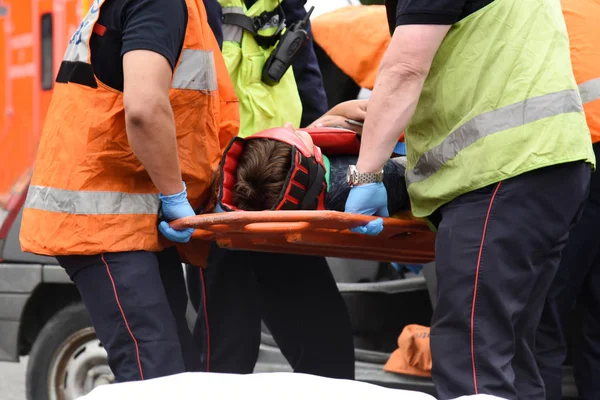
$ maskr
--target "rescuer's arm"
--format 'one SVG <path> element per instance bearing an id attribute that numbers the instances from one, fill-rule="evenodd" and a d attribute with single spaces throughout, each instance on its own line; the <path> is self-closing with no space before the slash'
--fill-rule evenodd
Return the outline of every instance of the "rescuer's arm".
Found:
<path id="1" fill-rule="evenodd" d="M 126 2 L 123 6 L 121 18 L 123 22 L 122 35 L 123 97 L 126 128 L 129 144 L 160 192 L 161 208 L 163 220 L 158 227 L 161 233 L 168 239 L 175 242 L 188 242 L 194 230 L 188 229 L 177 231 L 171 228 L 167 222 L 196 214 L 187 199 L 186 185 L 182 180 L 178 154 L 174 116 L 169 97 L 173 74 L 184 41 L 188 18 L 186 0 L 138 0 Z"/>
<path id="2" fill-rule="evenodd" d="M 401 134 L 412 117 L 419 99 L 424 82 L 428 74 L 434 57 L 451 25 L 401 25 L 396 28 L 391 41 L 382 61 L 369 103 L 361 140 L 361 146 L 357 166 L 358 171 L 362 173 L 380 171 L 385 163 L 389 158 Z"/>
<path id="3" fill-rule="evenodd" d="M 396 27 L 381 64 L 369 103 L 361 140 L 361 146 L 356 168 L 361 173 L 380 172 L 414 113 L 425 81 L 429 73 L 434 57 L 451 26 L 460 19 L 467 5 L 465 0 L 385 0 L 389 26 Z M 387 216 L 387 194 L 383 182 L 353 186 L 350 191 L 345 208 L 346 212 L 372 215 Z M 356 232 L 375 235 L 382 231 L 383 220 L 377 219 L 361 227 L 352 228 Z"/>
<path id="4" fill-rule="evenodd" d="M 144 166 L 158 190 L 165 195 L 178 193 L 183 190 L 181 174 L 178 157 L 174 117 L 169 98 L 172 75 L 172 71 L 168 61 L 160 54 L 146 50 L 135 50 L 125 54 L 123 58 L 124 82 L 124 106 L 127 134 L 132 150 Z"/>
<path id="5" fill-rule="evenodd" d="M 185 0 L 138 0 L 125 2 L 122 9 L 122 45 L 123 87 L 126 128 L 130 146 L 147 171 L 158 190 L 164 195 L 180 193 L 183 189 L 181 173 L 178 158 L 174 118 L 169 98 L 173 72 L 183 45 L 187 23 L 187 8 Z"/>

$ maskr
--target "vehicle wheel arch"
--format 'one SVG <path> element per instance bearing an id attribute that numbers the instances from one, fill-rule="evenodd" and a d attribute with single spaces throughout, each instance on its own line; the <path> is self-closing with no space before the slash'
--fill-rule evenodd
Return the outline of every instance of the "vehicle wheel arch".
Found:
<path id="1" fill-rule="evenodd" d="M 18 342 L 19 346 L 19 353 L 21 356 L 28 355 L 39 333 L 49 320 L 57 313 L 61 310 L 70 305 L 81 301 L 81 297 L 74 284 L 52 283 L 45 283 L 41 282 L 32 292 L 21 314 Z"/>

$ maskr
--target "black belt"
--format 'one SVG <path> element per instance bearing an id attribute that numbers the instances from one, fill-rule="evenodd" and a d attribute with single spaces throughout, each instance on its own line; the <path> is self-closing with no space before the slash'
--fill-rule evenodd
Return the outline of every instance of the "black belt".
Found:
<path id="1" fill-rule="evenodd" d="M 222 23 L 225 24 L 239 26 L 252 34 L 259 45 L 266 48 L 274 46 L 280 38 L 282 32 L 285 27 L 285 15 L 280 5 L 276 9 L 270 12 L 265 12 L 256 17 L 250 17 L 246 15 L 237 13 L 224 13 L 222 17 Z M 268 36 L 260 35 L 258 31 L 275 16 L 279 16 L 279 25 L 275 34 Z"/>

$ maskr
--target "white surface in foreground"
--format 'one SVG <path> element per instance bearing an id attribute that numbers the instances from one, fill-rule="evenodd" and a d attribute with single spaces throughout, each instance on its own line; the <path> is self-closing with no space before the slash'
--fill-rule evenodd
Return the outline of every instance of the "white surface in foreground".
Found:
<path id="1" fill-rule="evenodd" d="M 421 392 L 391 389 L 363 382 L 337 379 L 333 379 L 298 373 L 279 372 L 277 373 L 260 373 L 245 375 L 214 373 L 186 373 L 150 380 L 100 386 L 87 395 L 79 398 L 79 400 L 129 400 L 133 399 L 156 400 L 196 400 L 200 397 L 213 400 L 259 399 L 264 400 L 329 400 L 333 399 L 356 400 L 436 400 L 431 396 Z M 484 395 L 464 396 L 455 400 L 503 400 L 497 397 Z"/>
<path id="2" fill-rule="evenodd" d="M 338 398 L 346 400 L 363 400 L 367 399 L 388 400 L 436 400 L 432 396 L 419 392 L 390 389 L 362 382 L 324 378 L 305 374 L 281 372 L 243 375 L 212 373 L 186 373 L 150 380 L 101 386 L 78 400 L 129 400 L 133 399 L 156 400 L 196 400 L 200 397 L 213 400 L 259 399 L 264 400 L 320 400 L 329 400 Z"/>

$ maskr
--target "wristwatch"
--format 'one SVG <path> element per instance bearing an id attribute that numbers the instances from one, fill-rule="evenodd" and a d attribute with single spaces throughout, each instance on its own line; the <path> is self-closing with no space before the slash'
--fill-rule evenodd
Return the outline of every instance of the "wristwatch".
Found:
<path id="1" fill-rule="evenodd" d="M 347 172 L 347 181 L 349 188 L 358 185 L 372 183 L 379 183 L 383 181 L 383 177 L 384 173 L 382 169 L 380 172 L 374 173 L 360 173 L 357 169 L 355 165 L 349 165 Z"/>

